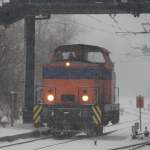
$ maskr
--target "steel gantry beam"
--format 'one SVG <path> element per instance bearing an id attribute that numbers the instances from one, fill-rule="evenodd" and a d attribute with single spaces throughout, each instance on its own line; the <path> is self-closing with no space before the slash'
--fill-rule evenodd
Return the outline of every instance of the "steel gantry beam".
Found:
<path id="1" fill-rule="evenodd" d="M 129 13 L 133 14 L 137 16 L 142 13 L 150 13 L 150 0 L 10 0 L 10 3 L 8 3 L 4 5 L 0 8 L 0 24 L 10 24 L 25 17 L 26 15 L 30 15 L 49 14 L 124 14 Z"/>

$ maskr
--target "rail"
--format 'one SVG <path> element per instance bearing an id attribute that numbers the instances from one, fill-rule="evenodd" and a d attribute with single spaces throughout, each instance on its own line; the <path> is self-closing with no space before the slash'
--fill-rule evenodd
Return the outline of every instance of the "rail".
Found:
<path id="1" fill-rule="evenodd" d="M 150 141 L 145 141 L 147 142 L 141 142 L 136 144 L 132 144 L 120 147 L 117 147 L 109 150 L 121 150 L 129 148 L 130 150 L 135 150 L 142 147 L 150 144 Z M 131 148 L 132 148 L 133 149 L 131 149 Z"/>
<path id="2" fill-rule="evenodd" d="M 51 134 L 51 132 L 46 133 L 45 131 L 41 137 L 34 138 L 33 140 L 33 137 L 37 136 L 35 135 L 36 136 L 31 135 L 31 137 L 27 138 L 27 139 L 26 141 L 24 137 L 23 139 L 25 140 L 21 142 L 16 142 L 11 144 L 7 144 L 2 146 L 0 146 L 0 149 L 8 148 L 25 144 L 27 144 L 42 140 L 46 140 L 50 138 L 54 138 L 53 137 Z M 89 137 L 85 135 L 76 135 L 78 136 L 69 137 L 69 138 L 67 141 L 65 137 L 65 141 L 58 142 L 53 144 L 44 145 L 40 147 L 39 148 L 37 144 L 37 147 L 33 150 L 39 150 L 47 148 L 56 147 L 56 146 L 65 144 L 70 143 L 81 140 L 88 139 L 93 139 L 97 138 L 95 136 L 93 137 Z M 110 150 L 115 150 L 123 148 L 123 149 L 131 147 L 129 148 L 132 148 L 141 147 L 145 145 L 150 143 L 150 141 L 146 141 L 148 142 L 143 142 L 138 144 L 130 145 L 122 147 L 112 149 Z M 120 127 L 116 129 L 109 131 L 105 132 L 103 135 L 103 136 L 111 134 L 118 131 L 121 131 L 129 127 L 130 126 L 125 126 L 127 127 Z M 125 123 L 127 122 L 122 122 Z M 58 139 L 60 139 L 59 137 Z M 62 141 L 62 138 L 61 139 Z"/>

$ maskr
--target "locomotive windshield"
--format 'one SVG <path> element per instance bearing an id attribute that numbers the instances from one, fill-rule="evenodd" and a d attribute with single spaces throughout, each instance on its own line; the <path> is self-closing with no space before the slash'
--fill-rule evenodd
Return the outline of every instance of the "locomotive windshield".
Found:
<path id="1" fill-rule="evenodd" d="M 54 59 L 57 61 L 71 60 L 74 61 L 83 61 L 91 63 L 104 63 L 105 61 L 105 59 L 102 52 L 100 51 L 81 51 L 75 50 L 77 51 L 57 51 L 55 54 Z"/>
<path id="2" fill-rule="evenodd" d="M 87 52 L 87 57 L 85 57 L 88 62 L 97 63 L 104 63 L 105 61 L 103 54 L 100 52 Z"/>
<path id="3" fill-rule="evenodd" d="M 63 52 L 62 55 L 62 59 L 65 60 L 73 60 L 77 57 L 76 56 L 75 52 Z"/>

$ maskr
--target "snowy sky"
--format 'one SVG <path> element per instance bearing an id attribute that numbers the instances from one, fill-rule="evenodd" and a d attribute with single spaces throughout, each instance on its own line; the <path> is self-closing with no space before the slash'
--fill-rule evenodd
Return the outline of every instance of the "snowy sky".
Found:
<path id="1" fill-rule="evenodd" d="M 121 97 L 134 97 L 139 94 L 143 94 L 146 98 L 150 97 L 150 92 L 149 94 L 150 86 L 150 71 L 149 67 L 150 63 L 150 56 L 140 56 L 136 57 L 128 56 L 125 54 L 130 53 L 134 55 L 143 55 L 141 51 L 130 48 L 137 46 L 142 48 L 144 44 L 150 47 L 149 37 L 150 39 L 150 34 L 136 34 L 138 35 L 128 34 L 125 35 L 121 34 L 117 34 L 114 32 L 124 32 L 129 31 L 134 32 L 144 31 L 143 27 L 142 27 L 141 23 L 146 23 L 150 22 L 150 15 L 146 14 L 142 14 L 139 18 L 136 18 L 132 15 L 118 15 L 115 17 L 115 21 L 108 15 L 74 15 L 73 20 L 69 21 L 76 24 L 80 26 L 80 32 L 78 32 L 76 36 L 72 39 L 70 43 L 80 43 L 96 45 L 107 48 L 111 52 L 111 56 L 115 64 L 115 68 L 117 73 L 117 83 L 120 88 L 120 93 Z M 148 31 L 150 26 L 145 26 Z"/>

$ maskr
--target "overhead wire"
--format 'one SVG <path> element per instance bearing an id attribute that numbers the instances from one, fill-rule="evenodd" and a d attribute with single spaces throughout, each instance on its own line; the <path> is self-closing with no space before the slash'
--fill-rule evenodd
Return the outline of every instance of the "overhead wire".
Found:
<path id="1" fill-rule="evenodd" d="M 94 27 L 96 26 L 93 26 L 81 23 L 74 20 L 63 17 L 67 23 L 73 24 L 76 24 L 81 26 L 82 27 L 86 28 L 90 30 L 90 29 L 100 32 L 104 32 L 108 34 L 112 34 L 110 35 L 114 34 L 115 36 L 114 32 L 110 32 L 105 30 L 105 29 Z M 64 22 L 54 20 L 53 22 L 53 20 L 49 22 L 48 20 L 46 23 L 47 24 L 54 24 L 58 23 L 59 24 L 64 24 L 62 25 L 66 24 L 66 23 L 66 22 Z M 97 22 L 101 23 L 101 21 L 95 17 L 89 15 L 85 15 L 91 18 L 92 19 L 97 20 Z M 109 25 L 113 27 L 114 29 L 114 25 L 112 24 L 110 24 L 106 23 Z M 126 38 L 125 36 L 124 38 Z"/>
<path id="2" fill-rule="evenodd" d="M 91 29 L 95 30 L 99 32 L 100 30 L 100 32 L 104 32 L 112 35 L 112 34 L 116 35 L 114 34 L 116 33 L 107 31 L 105 29 L 99 28 L 92 26 L 91 26 L 81 23 L 78 22 L 70 19 L 67 19 L 69 22 L 77 24 L 81 26 L 83 26 L 89 29 Z M 100 23 L 102 23 L 102 21 L 98 19 L 97 18 L 90 15 L 85 15 L 89 17 L 90 17 L 90 18 L 95 20 Z M 120 36 L 124 38 L 129 42 L 132 41 L 130 39 L 124 36 Z M 110 24 L 106 23 L 109 25 L 113 27 L 114 28 L 113 24 Z M 65 19 L 66 19 L 66 18 L 65 17 Z M 59 22 L 58 21 L 58 23 L 59 23 Z M 127 30 L 126 29 L 126 31 L 127 31 Z M 131 45 L 131 44 L 130 43 L 130 45 Z"/>
<path id="3" fill-rule="evenodd" d="M 115 19 L 115 15 L 114 17 L 111 15 L 109 15 L 112 20 L 115 24 L 117 28 L 121 31 L 129 32 L 127 29 L 121 26 L 120 25 L 119 21 Z"/>
<path id="4" fill-rule="evenodd" d="M 121 60 L 116 60 L 114 61 L 116 65 L 117 63 L 120 64 L 124 64 L 131 63 L 129 64 L 134 63 L 146 64 L 150 64 L 150 62 L 146 61 L 135 61 Z"/>
<path id="5" fill-rule="evenodd" d="M 124 31 L 129 32 L 128 30 L 124 29 L 121 27 L 120 26 L 118 21 L 115 21 L 113 20 L 115 24 L 117 24 L 120 30 L 126 30 Z M 136 57 L 143 57 L 141 58 L 148 56 L 150 56 L 150 55 L 134 55 Z M 132 55 L 131 55 L 132 58 L 134 56 Z M 127 36 L 126 38 L 128 39 Z M 147 17 L 146 15 L 145 17 Z M 112 17 L 112 19 L 113 19 L 113 18 Z M 147 20 L 148 20 L 148 19 L 147 18 Z M 135 42 L 135 41 L 134 40 L 134 42 Z"/>
<path id="6" fill-rule="evenodd" d="M 114 28 L 115 30 L 115 26 L 120 30 L 122 31 L 126 31 L 127 32 L 126 28 L 125 30 L 122 30 L 124 29 L 119 26 L 119 22 L 115 20 L 114 22 L 114 19 L 111 17 L 112 18 L 114 23 L 115 23 L 115 25 L 106 23 L 105 23 L 101 20 L 96 18 L 96 17 L 90 15 L 86 15 L 91 18 L 92 18 L 92 19 L 97 21 L 97 22 L 106 24 Z M 124 36 L 120 36 L 122 37 L 129 41 L 130 41 L 130 39 Z M 130 43 L 130 45 L 131 45 L 131 44 Z"/>
<path id="7" fill-rule="evenodd" d="M 113 27 L 115 29 L 115 26 L 120 29 L 119 30 L 121 30 L 122 32 L 123 28 L 122 28 L 119 26 L 119 22 L 118 21 L 115 21 L 115 26 L 113 24 L 109 24 L 107 23 L 109 26 Z M 98 22 L 98 23 L 103 23 L 103 21 L 95 17 L 90 15 L 87 15 L 89 17 Z M 123 36 L 123 38 L 125 38 L 128 42 L 130 46 L 133 44 L 129 43 L 131 40 L 128 38 L 124 36 Z M 114 19 L 113 22 L 114 22 Z M 126 29 L 125 30 L 127 31 Z M 106 23 L 105 23 L 106 24 Z M 121 37 L 122 37 L 122 36 Z"/>
<path id="8" fill-rule="evenodd" d="M 91 18 L 93 18 L 91 19 L 98 21 L 96 22 L 102 23 L 102 21 L 93 16 L 90 15 L 86 15 Z M 115 23 L 119 29 L 119 30 L 123 30 L 125 29 L 121 28 L 118 21 L 115 21 Z M 134 55 L 136 58 L 140 57 L 144 57 L 146 55 Z M 130 39 L 126 37 L 123 38 L 126 38 L 129 42 L 130 40 Z M 115 27 L 111 25 L 111 27 L 115 28 Z M 124 56 L 127 56 L 125 53 Z M 132 55 L 131 55 L 132 58 L 134 56 Z M 124 30 L 128 32 L 126 29 Z M 129 62 L 128 60 L 127 62 Z M 114 21 L 114 20 L 113 19 L 113 21 Z M 109 23 L 109 25 L 110 25 L 110 24 Z M 131 56 L 129 56 L 129 57 L 130 57 Z"/>
<path id="9" fill-rule="evenodd" d="M 150 53 L 149 55 L 135 54 L 117 54 L 120 56 L 125 56 L 129 58 L 128 60 L 123 60 L 125 61 L 119 60 L 118 60 L 115 62 L 127 63 L 131 62 L 129 63 L 133 62 L 131 63 L 136 62 L 137 59 L 140 59 L 141 60 L 140 63 L 150 63 L 150 59 L 148 62 L 147 58 L 150 57 Z M 130 60 L 132 57 L 132 61 Z M 133 58 L 134 58 L 134 59 L 133 60 Z M 138 61 L 139 63 L 139 60 Z M 145 62 L 145 60 L 146 60 L 146 61 Z"/>
<path id="10" fill-rule="evenodd" d="M 113 21 L 118 27 L 118 29 L 121 31 L 125 31 L 123 32 L 128 33 L 122 37 L 126 38 L 128 41 L 129 42 L 130 42 L 130 45 L 133 45 L 131 43 L 133 43 L 133 42 L 130 41 L 132 40 L 133 41 L 133 38 L 130 38 L 126 36 L 126 35 L 130 33 L 130 31 L 119 25 L 119 22 L 113 19 L 115 18 L 111 17 Z M 134 40 L 134 44 L 135 42 L 136 44 L 134 45 L 138 45 L 137 44 L 135 40 Z M 137 35 L 135 34 L 131 34 L 135 36 Z"/>
<path id="11" fill-rule="evenodd" d="M 89 25 L 78 22 L 71 19 L 68 19 L 64 18 L 69 22 L 75 24 L 77 24 L 81 26 L 83 26 L 90 29 L 96 30 L 102 32 L 104 32 L 110 34 L 114 34 L 114 32 L 111 32 L 106 30 L 102 28 L 98 28 L 94 26 Z"/>
<path id="12" fill-rule="evenodd" d="M 95 30 L 99 32 L 106 32 L 104 29 L 99 28 L 92 26 L 86 24 L 80 23 L 71 19 L 66 18 L 68 19 L 65 18 L 64 16 L 65 20 L 66 21 L 66 19 L 68 24 L 69 23 L 74 24 L 78 24 L 78 25 L 86 27 L 86 28 Z M 52 24 L 50 23 L 54 24 L 57 23 L 62 24 L 66 24 L 66 22 L 65 22 L 58 21 L 54 21 L 48 22 L 48 20 L 46 24 Z M 102 21 L 98 19 L 97 18 L 90 15 L 87 15 L 88 17 L 95 20 L 100 23 L 102 23 Z M 107 31 L 107 33 L 111 34 L 114 32 L 109 32 Z M 143 57 L 145 56 L 140 55 Z M 121 30 L 123 30 L 122 27 Z M 111 26 L 113 27 L 112 24 Z M 129 39 L 128 40 L 129 42 Z"/>
<path id="13" fill-rule="evenodd" d="M 111 32 L 106 30 L 102 28 L 97 28 L 97 27 L 85 24 L 75 21 L 74 20 L 63 17 L 65 20 L 66 21 L 67 21 L 67 23 L 75 24 L 85 27 L 89 29 L 92 29 L 100 32 L 104 32 L 110 34 L 114 34 L 114 32 Z M 90 17 L 90 18 L 95 20 L 100 23 L 104 23 L 103 22 L 95 17 L 94 17 L 90 15 L 85 15 L 89 17 Z M 53 21 L 49 22 L 54 24 L 57 23 L 62 24 L 66 24 L 66 22 L 57 21 Z M 113 27 L 114 29 L 114 25 L 112 24 L 110 24 L 106 23 L 109 25 Z M 121 27 L 120 30 L 123 30 Z M 127 31 L 126 29 L 125 31 Z"/>
<path id="14" fill-rule="evenodd" d="M 70 19 L 67 19 L 65 17 L 65 21 L 67 20 L 67 23 L 75 24 L 79 25 L 85 28 L 94 30 L 100 32 L 104 32 L 108 34 L 112 34 L 111 35 L 115 33 L 104 30 L 106 29 L 99 28 L 85 24 L 81 23 L 78 22 Z M 56 23 L 65 25 L 66 23 L 66 22 L 57 21 L 49 21 L 51 22 L 47 21 L 46 24 L 56 24 Z"/>
<path id="15" fill-rule="evenodd" d="M 92 15 L 87 15 L 89 14 L 85 15 L 88 16 L 88 17 L 93 19 L 94 20 L 95 20 L 100 23 L 105 23 L 103 24 L 108 25 L 114 28 L 116 27 L 112 24 L 106 23 L 103 21 L 99 19 Z"/>

